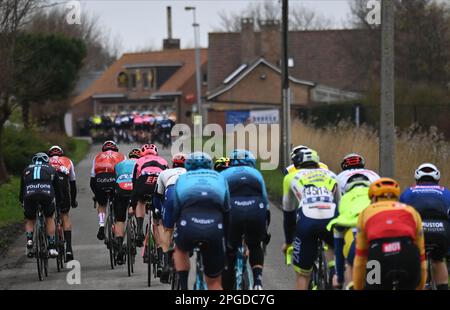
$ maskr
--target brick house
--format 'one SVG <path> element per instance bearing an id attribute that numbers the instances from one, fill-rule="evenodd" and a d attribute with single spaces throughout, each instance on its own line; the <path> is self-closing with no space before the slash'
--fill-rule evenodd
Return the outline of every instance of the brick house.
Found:
<path id="1" fill-rule="evenodd" d="M 97 114 L 117 113 L 139 111 L 160 112 L 164 111 L 175 113 L 178 122 L 191 123 L 191 117 L 192 105 L 195 101 L 195 84 L 196 80 L 195 69 L 195 49 L 179 49 L 179 42 L 173 45 L 162 51 L 139 53 L 125 53 L 116 61 L 93 83 L 84 91 L 73 99 L 71 103 L 72 120 L 75 127 L 77 120 Z M 202 92 L 206 92 L 207 49 L 201 49 L 201 67 L 204 79 Z"/>
<path id="2" fill-rule="evenodd" d="M 228 115 L 237 111 L 248 111 L 268 109 L 280 110 L 281 92 L 281 72 L 280 68 L 281 56 L 281 37 L 279 21 L 271 20 L 261 23 L 259 31 L 255 31 L 254 19 L 250 18 L 243 18 L 241 24 L 241 33 L 209 33 L 208 63 L 208 88 L 207 97 L 208 121 L 224 125 L 227 121 Z M 360 30 L 326 30 L 322 31 L 290 31 L 288 45 L 290 82 L 292 94 L 292 116 L 301 108 L 319 102 L 334 102 L 358 98 L 365 87 L 363 83 L 367 71 L 355 62 L 345 50 L 344 44 L 356 41 Z"/>

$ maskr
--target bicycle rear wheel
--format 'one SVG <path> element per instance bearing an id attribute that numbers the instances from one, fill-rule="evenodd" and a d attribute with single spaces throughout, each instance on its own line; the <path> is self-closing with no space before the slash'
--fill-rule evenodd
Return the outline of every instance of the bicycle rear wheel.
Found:
<path id="1" fill-rule="evenodd" d="M 38 277 L 40 281 L 43 281 L 44 275 L 44 267 L 42 251 L 42 244 L 41 246 L 42 239 L 40 235 L 41 233 L 40 226 L 38 222 L 34 233 L 35 238 L 35 248 L 34 253 L 36 260 L 37 267 L 38 273 Z"/>
<path id="2" fill-rule="evenodd" d="M 128 276 L 131 276 L 132 272 L 132 255 L 131 250 L 132 244 L 131 237 L 131 229 L 130 220 L 127 221 L 126 232 L 126 243 L 127 259 L 126 257 L 127 262 L 127 266 Z"/>
<path id="3" fill-rule="evenodd" d="M 146 228 L 146 252 L 145 254 L 147 258 L 147 283 L 148 287 L 151 287 L 152 269 L 152 247 L 153 245 L 151 240 L 152 240 L 151 224 L 149 223 Z"/>
<path id="4" fill-rule="evenodd" d="M 115 263 L 115 255 L 113 239 L 114 239 L 112 228 L 113 220 L 112 213 L 112 209 L 110 205 L 111 203 L 109 198 L 108 197 L 107 203 L 108 211 L 108 215 L 106 221 L 106 226 L 105 224 L 107 239 L 107 245 L 109 249 L 109 250 L 110 263 L 111 269 L 114 269 Z"/>

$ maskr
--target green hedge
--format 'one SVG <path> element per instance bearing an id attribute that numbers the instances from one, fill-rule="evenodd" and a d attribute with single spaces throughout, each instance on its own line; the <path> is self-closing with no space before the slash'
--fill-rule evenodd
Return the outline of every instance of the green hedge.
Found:
<path id="1" fill-rule="evenodd" d="M 18 198 L 19 194 L 20 180 L 18 177 L 12 177 L 9 183 L 4 184 L 0 186 L 0 228 L 6 225 L 16 223 L 20 221 L 23 217 L 23 212 L 20 206 Z"/>
<path id="2" fill-rule="evenodd" d="M 9 173 L 16 175 L 20 175 L 24 169 L 30 162 L 32 155 L 38 152 L 46 152 L 50 146 L 55 144 L 61 146 L 67 155 L 77 162 L 83 158 L 89 147 L 88 141 L 73 139 L 57 133 L 41 133 L 34 129 L 19 129 L 12 127 L 7 127 L 4 132 L 2 144 L 2 148 L 6 166 Z"/>

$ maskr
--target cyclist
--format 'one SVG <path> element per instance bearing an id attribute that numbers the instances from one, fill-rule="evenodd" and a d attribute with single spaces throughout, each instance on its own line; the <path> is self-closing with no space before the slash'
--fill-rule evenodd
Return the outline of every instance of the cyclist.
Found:
<path id="1" fill-rule="evenodd" d="M 448 290 L 448 272 L 446 262 L 446 258 L 447 252 L 450 246 L 450 230 L 449 223 L 450 201 L 450 191 L 443 186 L 439 186 L 440 176 L 440 172 L 436 166 L 430 163 L 424 163 L 418 167 L 415 173 L 416 185 L 405 190 L 400 197 L 400 202 L 413 206 L 418 211 L 422 218 L 425 237 L 425 244 L 436 246 L 431 250 L 432 270 L 432 278 L 436 284 L 437 290 Z"/>
<path id="2" fill-rule="evenodd" d="M 153 197 L 159 174 L 168 167 L 167 161 L 158 155 L 158 150 L 156 145 L 152 144 L 144 144 L 141 148 L 141 156 L 135 166 L 133 174 L 133 186 L 132 205 L 133 209 L 136 209 L 137 227 L 136 245 L 139 247 L 143 246 L 144 237 L 143 228 L 143 224 L 146 211 L 145 208 L 147 199 Z M 162 250 L 160 247 L 160 241 L 157 234 L 155 234 L 155 240 L 157 244 L 159 257 L 162 258 Z M 162 225 L 158 225 L 158 232 L 162 235 Z"/>
<path id="3" fill-rule="evenodd" d="M 340 201 L 338 209 L 339 213 L 338 217 L 334 219 L 328 224 L 327 229 L 330 230 L 334 227 L 334 242 L 336 262 L 336 270 L 339 286 L 344 283 L 344 272 L 345 274 L 345 282 L 348 288 L 353 286 L 351 282 L 352 278 L 352 271 L 355 252 L 356 227 L 358 216 L 364 209 L 370 205 L 370 200 L 368 195 L 370 182 L 367 176 L 360 174 L 356 174 L 350 177 L 346 185 L 345 192 Z"/>
<path id="4" fill-rule="evenodd" d="M 195 248 L 198 241 L 206 242 L 206 246 L 201 248 L 203 259 L 205 278 L 209 290 L 222 290 L 221 279 L 221 274 L 224 267 L 225 252 L 224 245 L 228 225 L 229 197 L 228 185 L 224 177 L 213 169 L 213 163 L 211 157 L 207 154 L 200 152 L 190 153 L 185 162 L 185 167 L 188 172 L 180 176 L 175 186 L 174 220 L 176 224 L 176 230 L 174 234 L 175 242 L 174 262 L 179 278 L 181 290 L 186 290 L 188 285 L 189 263 L 189 252 Z"/>
<path id="5" fill-rule="evenodd" d="M 60 209 L 65 243 L 66 247 L 66 255 L 65 260 L 69 261 L 73 260 L 73 254 L 71 238 L 72 236 L 72 225 L 69 216 L 70 207 L 75 208 L 78 206 L 76 199 L 77 194 L 76 183 L 76 176 L 73 162 L 68 157 L 64 156 L 64 153 L 61 147 L 57 146 L 51 146 L 48 152 L 50 165 L 56 169 L 61 191 L 62 200 L 56 200 L 56 207 Z"/>
<path id="6" fill-rule="evenodd" d="M 231 167 L 221 173 L 227 181 L 230 194 L 230 218 L 227 248 L 228 267 L 224 273 L 224 288 L 229 289 L 233 289 L 237 248 L 242 245 L 243 237 L 249 250 L 249 260 L 253 271 L 254 287 L 250 289 L 262 290 L 262 278 L 264 259 L 264 252 L 261 243 L 267 240 L 267 229 L 270 219 L 269 202 L 264 180 L 261 174 L 256 168 L 256 160 L 252 153 L 246 150 L 234 150 L 229 155 Z"/>
<path id="7" fill-rule="evenodd" d="M 423 231 L 421 217 L 415 209 L 398 201 L 400 194 L 399 184 L 395 180 L 388 178 L 381 178 L 370 185 L 369 194 L 372 204 L 362 211 L 358 218 L 357 228 L 356 253 L 353 272 L 354 289 L 358 290 L 367 289 L 371 290 L 412 289 L 423 289 L 426 281 L 426 268 Z M 366 281 L 366 275 L 367 261 L 377 261 L 375 265 L 378 281 Z"/>
<path id="8" fill-rule="evenodd" d="M 217 159 L 214 164 L 214 170 L 218 172 L 220 172 L 230 167 L 230 158 L 226 157 L 221 157 Z"/>
<path id="9" fill-rule="evenodd" d="M 283 200 L 285 243 L 282 248 L 285 253 L 287 249 L 293 242 L 293 258 L 294 268 L 297 274 L 297 289 L 304 290 L 308 289 L 313 265 L 317 255 L 318 241 L 319 238 L 327 243 L 329 247 L 326 254 L 329 266 L 333 265 L 333 234 L 326 229 L 328 222 L 336 217 L 338 212 L 337 205 L 340 199 L 340 193 L 336 175 L 330 171 L 319 167 L 320 160 L 317 152 L 311 149 L 303 149 L 293 154 L 292 160 L 295 166 L 299 170 L 292 179 L 288 191 L 284 191 Z M 334 272 L 330 266 L 330 278 Z"/>
<path id="10" fill-rule="evenodd" d="M 56 258 L 58 255 L 55 242 L 55 223 L 53 217 L 55 209 L 54 198 L 61 200 L 61 193 L 56 170 L 49 163 L 49 158 L 47 154 L 43 153 L 37 153 L 32 158 L 32 164 L 25 168 L 21 178 L 20 191 L 19 199 L 24 209 L 25 225 L 26 237 L 27 241 L 26 245 L 27 257 L 34 257 L 33 248 L 33 234 L 37 209 L 40 204 L 45 218 L 45 222 L 48 238 L 48 253 L 51 258 Z"/>
<path id="11" fill-rule="evenodd" d="M 352 153 L 345 156 L 341 163 L 342 172 L 338 174 L 337 178 L 340 186 L 342 196 L 345 192 L 345 188 L 348 181 L 350 177 L 357 174 L 361 174 L 366 176 L 371 183 L 379 179 L 380 177 L 378 174 L 371 170 L 365 169 L 365 160 L 360 154 Z"/>
<path id="12" fill-rule="evenodd" d="M 115 242 L 117 249 L 117 262 L 120 266 L 124 263 L 125 251 L 123 247 L 125 224 L 127 210 L 130 205 L 131 195 L 133 187 L 132 178 L 135 164 L 140 157 L 140 149 L 136 148 L 131 150 L 127 158 L 130 158 L 116 164 L 115 169 L 115 173 L 116 183 L 114 201 L 115 227 L 115 235 L 116 239 Z"/>
<path id="13" fill-rule="evenodd" d="M 303 145 L 300 145 L 293 148 L 290 155 L 292 159 L 295 154 L 302 150 L 306 150 L 309 149 L 308 147 Z M 284 169 L 283 173 L 286 175 L 290 174 L 292 172 L 297 172 L 298 170 L 295 166 L 293 162 L 292 164 Z M 320 168 L 327 169 L 327 170 L 329 169 L 327 165 L 321 162 L 319 164 Z"/>
<path id="14" fill-rule="evenodd" d="M 186 155 L 182 153 L 178 153 L 173 156 L 172 161 L 172 168 L 162 171 L 158 177 L 155 197 L 154 202 L 161 210 L 162 218 L 162 222 L 164 230 L 161 236 L 161 242 L 163 253 L 162 255 L 163 259 L 163 269 L 160 279 L 162 283 L 168 283 L 170 272 L 169 267 L 169 252 L 170 244 L 172 240 L 174 224 L 173 217 L 174 191 L 175 184 L 180 176 L 186 172 L 184 165 L 186 159 Z"/>
<path id="15" fill-rule="evenodd" d="M 124 155 L 120 153 L 116 144 L 114 141 L 108 140 L 102 146 L 101 152 L 96 155 L 94 159 L 91 172 L 90 187 L 94 195 L 94 199 L 99 203 L 97 209 L 99 220 L 99 229 L 96 237 L 100 240 L 104 240 L 105 236 L 104 228 L 105 222 L 107 198 L 107 191 L 112 191 L 115 187 L 115 182 L 116 182 L 114 170 L 115 165 L 125 159 Z"/>

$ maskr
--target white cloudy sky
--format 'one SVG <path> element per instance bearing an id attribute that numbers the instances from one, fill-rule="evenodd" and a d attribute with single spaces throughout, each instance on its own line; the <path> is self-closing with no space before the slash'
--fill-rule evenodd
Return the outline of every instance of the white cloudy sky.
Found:
<path id="1" fill-rule="evenodd" d="M 163 38 L 167 37 L 166 14 L 166 6 L 172 6 L 173 26 L 173 37 L 181 39 L 181 47 L 193 46 L 192 12 L 184 11 L 184 6 L 195 6 L 197 11 L 197 17 L 200 24 L 201 40 L 201 46 L 207 46 L 207 34 L 220 24 L 217 15 L 220 11 L 231 12 L 238 12 L 247 7 L 249 3 L 254 3 L 259 1 L 237 0 L 193 0 L 189 1 L 183 0 L 81 0 L 82 14 L 93 14 L 98 17 L 99 21 L 111 38 L 121 42 L 121 52 L 130 51 L 149 46 L 161 47 Z M 342 26 L 343 22 L 349 17 L 349 5 L 347 0 L 290 0 L 291 5 L 299 3 L 305 7 L 312 9 L 327 17 L 332 19 L 336 27 Z"/>

